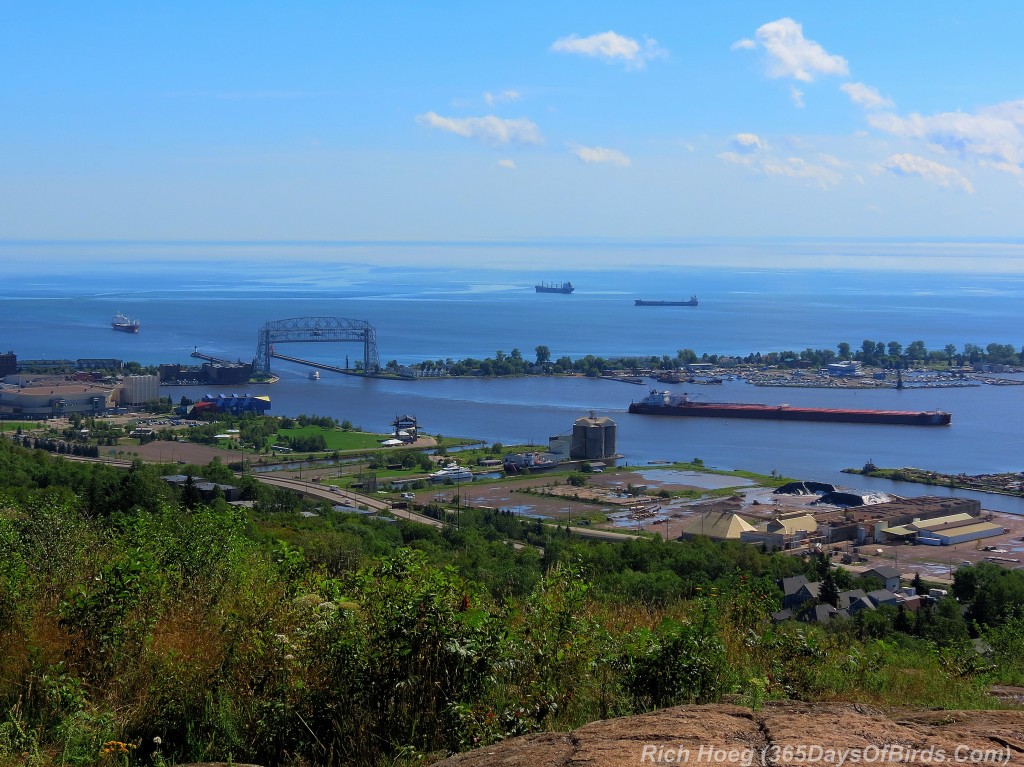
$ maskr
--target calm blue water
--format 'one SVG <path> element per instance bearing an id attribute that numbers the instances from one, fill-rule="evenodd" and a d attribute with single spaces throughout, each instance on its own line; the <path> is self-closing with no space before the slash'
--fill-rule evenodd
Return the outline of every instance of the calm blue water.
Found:
<path id="1" fill-rule="evenodd" d="M 289 246 L 260 246 L 259 257 L 247 258 L 246 246 L 185 245 L 180 263 L 173 245 L 132 246 L 135 259 L 103 260 L 101 246 L 0 246 L 0 264 L 21 266 L 6 281 L 0 307 L 1 347 L 23 358 L 115 357 L 145 363 L 190 362 L 193 349 L 223 358 L 251 360 L 264 322 L 299 316 L 332 316 L 366 320 L 374 326 L 381 362 L 490 356 L 517 348 L 530 360 L 537 345 L 548 345 L 553 356 L 673 355 L 679 349 L 733 354 L 835 347 L 838 342 L 923 340 L 929 348 L 991 342 L 1024 345 L 1024 277 L 1018 275 L 733 268 L 516 269 L 505 249 L 482 247 L 477 261 L 491 268 L 432 268 L 427 257 L 421 266 L 374 266 L 374 248 L 359 251 L 366 263 L 343 263 L 333 258 L 297 259 Z M 949 429 L 658 418 L 627 415 L 628 403 L 645 395 L 646 387 L 583 379 L 444 380 L 409 382 L 363 380 L 327 373 L 313 383 L 302 367 L 274 360 L 281 382 L 270 388 L 274 414 L 326 414 L 383 432 L 397 414 L 413 413 L 427 431 L 511 443 L 544 443 L 593 409 L 619 423 L 619 448 L 630 463 L 699 457 L 711 465 L 866 486 L 837 470 L 872 459 L 882 466 L 916 466 L 969 473 L 1024 470 L 1024 387 L 868 392 L 756 388 L 740 382 L 688 389 L 709 399 L 814 405 L 950 410 L 955 415 Z M 345 344 L 292 344 L 283 353 L 338 364 L 359 358 L 359 347 Z M 572 296 L 534 294 L 535 281 L 571 279 L 578 288 Z M 698 294 L 700 307 L 636 308 L 632 300 L 686 298 Z M 116 310 L 140 319 L 143 330 L 135 336 L 113 332 L 108 323 Z M 986 500 L 986 506 L 1024 510 L 1024 502 Z M 171 389 L 170 396 L 199 396 L 208 390 Z M 917 495 L 925 490 L 901 485 L 897 492 Z"/>

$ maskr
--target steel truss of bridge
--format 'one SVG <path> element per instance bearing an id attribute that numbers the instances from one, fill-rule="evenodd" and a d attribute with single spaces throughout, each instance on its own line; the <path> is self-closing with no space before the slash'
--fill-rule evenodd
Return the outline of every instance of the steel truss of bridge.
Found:
<path id="1" fill-rule="evenodd" d="M 334 317 L 301 317 L 267 322 L 259 332 L 257 353 L 254 363 L 255 371 L 270 374 L 270 360 L 273 355 L 273 346 L 282 343 L 335 343 L 340 342 L 361 343 L 363 347 L 363 370 L 369 373 L 377 372 L 380 368 L 374 329 L 367 321 Z"/>

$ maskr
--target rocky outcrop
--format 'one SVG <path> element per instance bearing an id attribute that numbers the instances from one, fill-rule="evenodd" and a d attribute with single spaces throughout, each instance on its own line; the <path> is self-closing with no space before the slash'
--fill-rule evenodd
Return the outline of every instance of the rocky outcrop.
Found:
<path id="1" fill-rule="evenodd" d="M 439 762 L 446 767 L 639 767 L 646 765 L 689 765 L 693 767 L 790 767 L 867 767 L 886 764 L 912 764 L 933 767 L 1002 767 L 1024 764 L 1024 711 L 920 711 L 890 710 L 853 704 L 807 704 L 790 702 L 768 704 L 756 711 L 732 705 L 687 706 L 668 709 L 645 715 L 595 722 L 568 733 L 545 733 L 519 737 Z"/>

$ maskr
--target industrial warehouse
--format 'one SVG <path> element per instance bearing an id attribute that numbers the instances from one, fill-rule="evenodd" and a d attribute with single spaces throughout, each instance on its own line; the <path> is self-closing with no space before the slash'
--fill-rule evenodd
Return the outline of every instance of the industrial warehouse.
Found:
<path id="1" fill-rule="evenodd" d="M 112 383 L 81 380 L 68 376 L 50 376 L 19 373 L 7 376 L 4 383 L 0 385 L 0 418 L 39 419 L 64 416 L 74 413 L 82 415 L 98 415 L 122 408 L 139 406 L 159 399 L 159 378 L 154 375 L 130 375 Z"/>
<path id="2" fill-rule="evenodd" d="M 1001 535 L 1007 531 L 990 513 L 983 516 L 979 501 L 973 499 L 928 497 L 900 498 L 883 494 L 867 494 L 828 492 L 806 506 L 788 505 L 783 499 L 767 513 L 752 507 L 738 509 L 725 507 L 733 504 L 716 502 L 700 512 L 683 528 L 682 538 L 702 536 L 720 540 L 734 540 L 761 546 L 767 550 L 788 550 L 840 544 L 915 544 L 937 546 L 951 546 Z M 860 500 L 861 505 L 844 505 Z"/>

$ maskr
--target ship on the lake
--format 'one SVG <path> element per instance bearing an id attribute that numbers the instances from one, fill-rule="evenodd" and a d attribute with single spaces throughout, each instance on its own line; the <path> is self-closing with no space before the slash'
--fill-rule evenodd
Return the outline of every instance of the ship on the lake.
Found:
<path id="1" fill-rule="evenodd" d="M 696 295 L 692 295 L 689 300 L 684 301 L 662 300 L 653 300 L 635 299 L 635 306 L 698 306 L 698 300 Z"/>
<path id="2" fill-rule="evenodd" d="M 538 293 L 546 293 L 571 294 L 574 290 L 572 283 L 567 281 L 568 282 L 556 283 L 540 283 L 535 286 L 535 291 Z"/>
<path id="3" fill-rule="evenodd" d="M 785 404 L 774 405 L 751 403 L 702 402 L 690 400 L 687 394 L 674 394 L 668 391 L 652 390 L 645 399 L 630 404 L 627 412 L 634 414 L 797 421 L 809 421 L 932 426 L 951 424 L 951 413 L 943 411 L 908 411 L 805 407 L 798 407 Z"/>
<path id="4" fill-rule="evenodd" d="M 113 318 L 111 322 L 111 327 L 115 330 L 130 333 L 139 333 L 140 323 L 138 319 L 131 319 L 119 311 Z"/>

